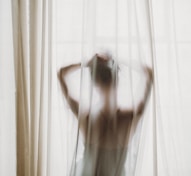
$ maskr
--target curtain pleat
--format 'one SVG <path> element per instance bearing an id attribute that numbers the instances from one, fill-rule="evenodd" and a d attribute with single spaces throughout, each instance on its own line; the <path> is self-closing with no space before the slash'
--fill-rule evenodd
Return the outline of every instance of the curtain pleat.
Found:
<path id="1" fill-rule="evenodd" d="M 30 159 L 30 151 L 29 147 L 30 143 L 29 134 L 30 130 L 29 126 L 30 116 L 30 103 L 29 90 L 30 86 L 29 81 L 29 41 L 28 30 L 29 28 L 27 24 L 28 22 L 28 16 L 27 1 L 12 1 L 13 26 L 14 51 L 15 68 L 16 90 L 16 132 L 17 154 L 17 175 L 29 175 L 30 169 L 29 165 Z"/>
<path id="2" fill-rule="evenodd" d="M 50 83 L 51 85 L 50 76 L 51 78 L 50 67 L 51 57 L 50 38 L 51 34 L 49 29 L 51 26 L 50 22 L 51 15 L 49 15 L 50 8 L 49 5 L 50 1 L 43 0 L 39 1 L 28 1 L 22 0 L 20 1 L 12 1 L 13 26 L 14 48 L 15 65 L 16 85 L 16 98 L 17 144 L 17 175 L 29 176 L 42 175 L 47 175 L 47 167 L 43 164 L 47 162 L 47 153 L 48 126 L 49 128 L 48 121 L 51 118 L 49 113 L 51 108 L 49 101 L 50 101 Z"/>

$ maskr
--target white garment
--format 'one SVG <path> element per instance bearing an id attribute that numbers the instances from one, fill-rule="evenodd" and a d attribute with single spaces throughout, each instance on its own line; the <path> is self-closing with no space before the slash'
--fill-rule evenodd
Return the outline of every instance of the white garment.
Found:
<path id="1" fill-rule="evenodd" d="M 96 148 L 93 146 L 86 146 L 83 157 L 77 164 L 75 173 L 71 175 L 80 176 L 125 176 L 125 167 L 124 167 L 127 151 L 126 149 L 101 149 Z"/>

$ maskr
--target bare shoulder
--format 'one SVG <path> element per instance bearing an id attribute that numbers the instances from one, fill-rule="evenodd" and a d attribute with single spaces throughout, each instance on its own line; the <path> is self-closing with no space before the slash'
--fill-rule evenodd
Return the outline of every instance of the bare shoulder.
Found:
<path id="1" fill-rule="evenodd" d="M 78 117 L 80 118 L 78 118 L 80 125 L 85 126 L 86 126 L 89 118 L 89 111 L 85 110 L 84 110 L 82 111 L 78 114 Z"/>
<path id="2" fill-rule="evenodd" d="M 119 119 L 128 120 L 132 120 L 133 118 L 133 116 L 134 114 L 132 109 L 122 109 L 118 108 L 117 113 L 117 118 Z"/>

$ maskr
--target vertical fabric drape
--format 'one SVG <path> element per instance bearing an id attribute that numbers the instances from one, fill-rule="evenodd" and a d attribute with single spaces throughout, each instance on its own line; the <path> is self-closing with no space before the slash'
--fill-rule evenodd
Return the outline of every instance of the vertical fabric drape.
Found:
<path id="1" fill-rule="evenodd" d="M 50 6 L 51 1 L 42 0 L 42 1 L 25 1 L 12 1 L 13 23 L 14 53 L 15 62 L 16 88 L 16 127 L 17 135 L 16 139 L 17 143 L 17 175 L 47 175 L 48 167 L 47 168 L 48 148 L 48 140 L 49 121 L 51 117 L 51 82 L 51 52 L 52 48 L 50 47 L 51 35 L 51 10 Z"/>
<path id="2" fill-rule="evenodd" d="M 12 6 L 13 14 L 12 12 L 13 22 L 13 29 L 14 49 L 14 53 L 15 73 L 16 95 L 16 130 L 17 156 L 16 154 L 17 160 L 17 175 L 29 175 L 30 170 L 29 169 L 30 153 L 29 145 L 30 147 L 29 130 L 29 125 L 30 117 L 29 104 L 30 100 L 29 95 L 29 90 L 30 86 L 29 81 L 29 40 L 28 29 L 29 31 L 28 21 L 28 17 L 27 1 L 21 1 L 19 4 L 19 1 L 12 1 Z"/>

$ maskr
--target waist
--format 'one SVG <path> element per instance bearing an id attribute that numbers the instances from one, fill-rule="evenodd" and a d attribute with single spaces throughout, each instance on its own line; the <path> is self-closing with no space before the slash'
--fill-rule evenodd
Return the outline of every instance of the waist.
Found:
<path id="1" fill-rule="evenodd" d="M 127 148 L 107 148 L 97 147 L 93 145 L 89 145 L 91 144 L 85 146 L 84 154 L 84 157 L 88 158 L 97 159 L 104 161 L 109 161 L 107 160 L 114 161 L 119 161 L 117 160 L 125 161 L 127 153 Z"/>

